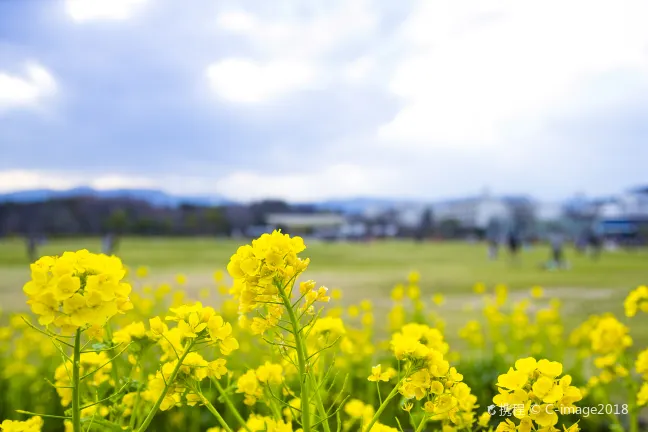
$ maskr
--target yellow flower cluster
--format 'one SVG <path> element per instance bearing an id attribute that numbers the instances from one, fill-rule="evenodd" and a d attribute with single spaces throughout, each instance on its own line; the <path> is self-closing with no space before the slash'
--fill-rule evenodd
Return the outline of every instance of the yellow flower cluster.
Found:
<path id="1" fill-rule="evenodd" d="M 134 322 L 124 327 L 119 330 L 114 332 L 112 339 L 115 344 L 127 344 L 133 341 L 141 340 L 147 338 L 147 331 L 144 323 L 140 321 L 141 322 Z"/>
<path id="2" fill-rule="evenodd" d="M 29 298 L 27 303 L 31 306 L 31 311 L 38 315 L 40 325 L 54 325 L 67 332 L 91 325 L 102 326 L 114 315 L 133 309 L 129 297 L 131 286 L 123 280 L 126 271 L 120 259 L 116 257 L 90 253 L 86 249 L 75 252 L 66 252 L 59 257 L 44 256 L 31 265 L 31 280 L 25 284 L 23 290 Z"/>
<path id="3" fill-rule="evenodd" d="M 146 333 L 150 338 L 157 341 L 164 353 L 161 359 L 165 362 L 157 373 L 149 378 L 147 389 L 142 394 L 143 399 L 154 402 L 164 393 L 166 387 L 170 387 L 160 406 L 160 410 L 167 410 L 175 406 L 180 406 L 184 403 L 190 406 L 202 403 L 201 396 L 194 391 L 194 385 L 208 377 L 218 379 L 227 374 L 226 360 L 222 358 L 207 362 L 200 354 L 189 350 L 196 343 L 218 346 L 221 354 L 226 355 L 239 348 L 238 341 L 233 337 L 231 324 L 227 322 L 210 307 L 203 307 L 199 301 L 192 305 L 182 305 L 177 308 L 171 308 L 165 320 L 177 323 L 176 327 L 170 329 L 158 316 L 150 320 L 150 331 Z M 177 369 L 177 375 L 172 376 Z"/>
<path id="4" fill-rule="evenodd" d="M 561 363 L 544 359 L 538 360 L 531 357 L 517 360 L 514 368 L 510 368 L 508 372 L 499 376 L 497 384 L 500 393 L 493 398 L 493 402 L 500 407 L 512 412 L 514 417 L 521 421 L 517 426 L 512 420 L 508 419 L 498 425 L 497 432 L 514 431 L 529 432 L 534 429 L 534 422 L 544 431 L 558 431 L 554 426 L 559 422 L 558 413 L 569 413 L 568 409 L 573 408 L 575 402 L 581 400 L 582 396 L 580 390 L 576 387 L 571 385 L 572 379 L 568 374 L 559 378 L 563 371 L 563 367 Z"/>
<path id="5" fill-rule="evenodd" d="M 637 314 L 638 310 L 648 314 L 648 286 L 640 286 L 629 293 L 624 302 L 625 313 L 627 317 L 633 317 Z"/>
<path id="6" fill-rule="evenodd" d="M 157 400 L 163 392 L 166 385 L 170 385 L 170 389 L 163 400 L 160 409 L 164 411 L 176 406 L 180 406 L 184 403 L 189 406 L 193 406 L 197 404 L 201 403 L 201 398 L 192 389 L 192 382 L 199 382 L 208 377 L 213 377 L 219 379 L 227 373 L 226 363 L 226 359 L 219 359 L 209 362 L 199 354 L 191 351 L 183 360 L 178 373 L 174 380 L 171 380 L 173 371 L 178 364 L 178 360 L 165 363 L 155 376 L 149 377 L 148 385 L 146 390 L 142 394 L 143 399 L 153 402 Z"/>
<path id="7" fill-rule="evenodd" d="M 0 430 L 4 432 L 40 432 L 44 424 L 43 419 L 39 416 L 35 416 L 26 421 L 20 421 L 4 420 L 0 425 Z"/>
<path id="8" fill-rule="evenodd" d="M 350 418 L 345 423 L 344 430 L 349 430 L 355 423 L 359 422 L 361 426 L 360 430 L 364 429 L 364 425 L 368 424 L 374 415 L 375 411 L 373 406 L 369 405 L 358 399 L 351 399 L 344 405 L 344 411 Z"/>
<path id="9" fill-rule="evenodd" d="M 280 364 L 275 364 L 270 362 L 266 362 L 255 370 L 248 370 L 245 374 L 241 375 L 237 381 L 237 393 L 243 393 L 245 396 L 244 403 L 250 406 L 254 405 L 263 394 L 264 386 L 277 385 L 282 383 L 284 370 Z"/>
<path id="10" fill-rule="evenodd" d="M 621 323 L 613 315 L 609 314 L 603 316 L 598 320 L 590 336 L 591 344 L 591 350 L 595 353 L 605 355 L 609 354 L 618 355 L 628 347 L 632 345 L 632 339 L 628 333 L 629 331 L 628 327 Z"/>
<path id="11" fill-rule="evenodd" d="M 275 419 L 271 417 L 252 414 L 247 421 L 246 425 L 250 432 L 293 432 L 292 424 L 279 419 Z M 247 432 L 242 427 L 239 432 Z"/>
<path id="12" fill-rule="evenodd" d="M 410 360 L 423 359 L 434 360 L 438 358 L 437 354 L 443 355 L 448 352 L 449 346 L 444 340 L 443 335 L 438 329 L 422 324 L 411 323 L 403 326 L 399 332 L 394 333 L 391 340 L 391 347 L 395 357 L 399 360 L 409 359 Z"/>
<path id="13" fill-rule="evenodd" d="M 203 307 L 202 303 L 198 302 L 192 305 L 182 305 L 177 308 L 170 308 L 171 314 L 166 316 L 164 320 L 176 322 L 177 326 L 171 329 L 157 317 L 150 320 L 150 336 L 158 341 L 166 355 L 164 359 L 172 358 L 176 352 L 181 351 L 186 340 L 194 340 L 201 339 L 217 344 L 222 354 L 227 355 L 239 348 L 238 342 L 232 335 L 232 327 L 230 323 L 224 321 L 223 317 L 217 314 L 212 307 Z"/>
<path id="14" fill-rule="evenodd" d="M 240 312 L 250 312 L 261 304 L 268 302 L 279 302 L 279 287 L 284 287 L 293 282 L 297 275 L 304 271 L 309 263 L 309 259 L 301 259 L 296 255 L 306 249 L 302 237 L 291 237 L 276 230 L 272 234 L 264 234 L 249 245 L 241 246 L 231 258 L 227 268 L 234 281 L 232 292 L 238 300 Z"/>
<path id="15" fill-rule="evenodd" d="M 637 405 L 642 406 L 648 404 L 648 348 L 640 352 L 635 363 L 635 367 L 637 372 L 641 375 L 643 382 L 639 391 L 637 395 Z"/>

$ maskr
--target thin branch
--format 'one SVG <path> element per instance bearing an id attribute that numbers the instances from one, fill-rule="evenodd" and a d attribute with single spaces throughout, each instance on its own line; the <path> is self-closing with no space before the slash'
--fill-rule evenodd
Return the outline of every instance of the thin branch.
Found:
<path id="1" fill-rule="evenodd" d="M 92 353 L 92 352 L 96 353 L 108 351 L 112 350 L 122 345 L 123 343 L 124 342 L 120 342 L 119 344 L 112 346 L 111 347 L 97 350 L 82 350 L 81 353 Z"/>
<path id="2" fill-rule="evenodd" d="M 20 410 L 16 410 L 17 413 L 24 414 L 32 416 L 37 416 L 49 418 L 66 419 L 72 419 L 72 417 L 66 416 L 61 416 L 45 414 L 29 412 L 29 411 Z"/>
<path id="3" fill-rule="evenodd" d="M 162 333 L 160 333 L 161 336 L 165 338 L 165 339 L 169 344 L 172 348 L 174 352 L 176 355 L 177 359 L 181 358 L 180 357 L 175 347 L 167 337 L 167 336 Z"/>
<path id="4" fill-rule="evenodd" d="M 341 336 L 338 336 L 334 342 L 327 346 L 315 352 L 309 356 L 308 355 L 307 361 L 309 360 L 316 355 L 326 350 L 327 349 L 332 348 L 341 338 Z"/>
<path id="5" fill-rule="evenodd" d="M 105 398 L 88 405 L 81 407 L 80 410 L 84 410 L 85 409 L 99 404 L 107 400 L 109 400 L 116 397 L 120 395 L 123 390 L 131 383 L 129 382 L 128 382 L 122 386 L 118 391 L 109 396 Z"/>
<path id="6" fill-rule="evenodd" d="M 57 340 L 58 342 L 63 344 L 69 347 L 74 348 L 74 345 L 71 344 L 67 342 L 60 340 L 57 335 L 44 331 L 36 327 L 23 317 L 21 315 L 21 317 L 25 323 L 33 329 L 49 337 L 49 338 Z"/>
<path id="7" fill-rule="evenodd" d="M 95 373 L 110 363 L 118 357 L 129 348 L 129 346 L 133 343 L 130 343 L 116 355 L 107 361 L 105 363 L 84 375 L 80 376 L 80 380 L 82 380 L 91 375 Z"/>

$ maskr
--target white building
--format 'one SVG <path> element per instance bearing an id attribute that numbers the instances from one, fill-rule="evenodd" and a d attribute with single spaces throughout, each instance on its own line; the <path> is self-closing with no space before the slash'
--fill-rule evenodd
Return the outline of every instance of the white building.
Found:
<path id="1" fill-rule="evenodd" d="M 510 217 L 510 207 L 504 199 L 498 198 L 485 194 L 481 196 L 454 200 L 439 203 L 433 206 L 434 218 L 437 222 L 450 219 L 457 220 L 462 228 L 468 229 L 485 230 L 492 221 L 507 221 Z"/>

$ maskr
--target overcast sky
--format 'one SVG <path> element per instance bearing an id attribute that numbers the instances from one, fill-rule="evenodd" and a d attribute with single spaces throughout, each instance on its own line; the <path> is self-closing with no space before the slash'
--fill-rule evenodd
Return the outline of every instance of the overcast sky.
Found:
<path id="1" fill-rule="evenodd" d="M 380 196 L 434 199 L 478 193 L 487 187 L 495 194 L 526 193 L 553 201 L 582 191 L 591 195 L 612 194 L 648 181 L 648 1 L 626 1 L 344 0 L 246 1 L 208 0 L 1 0 L 0 5 L 0 192 L 43 187 L 61 189 L 81 185 L 103 188 L 131 187 L 156 188 L 182 194 L 219 194 L 239 200 L 274 197 L 303 201 L 334 197 Z"/>

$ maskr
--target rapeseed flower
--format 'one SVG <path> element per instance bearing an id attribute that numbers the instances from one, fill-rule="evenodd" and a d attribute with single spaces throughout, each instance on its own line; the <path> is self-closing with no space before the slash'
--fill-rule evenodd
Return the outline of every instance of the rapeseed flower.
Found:
<path id="1" fill-rule="evenodd" d="M 103 326 L 110 318 L 119 313 L 123 313 L 133 307 L 129 297 L 131 285 L 123 281 L 126 271 L 120 259 L 114 256 L 99 255 L 91 253 L 86 250 L 80 250 L 76 252 L 66 252 L 60 256 L 44 256 L 31 265 L 31 279 L 23 288 L 32 311 L 39 316 L 38 322 L 42 325 L 52 325 L 60 328 L 65 332 L 72 332 L 78 328 L 90 326 Z"/>

